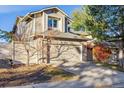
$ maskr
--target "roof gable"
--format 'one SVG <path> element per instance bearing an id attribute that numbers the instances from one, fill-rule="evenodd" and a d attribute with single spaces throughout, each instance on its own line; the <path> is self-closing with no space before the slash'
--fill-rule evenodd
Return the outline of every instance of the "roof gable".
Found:
<path id="1" fill-rule="evenodd" d="M 52 9 L 56 9 L 66 16 L 68 18 L 71 20 L 71 19 L 68 14 L 67 14 L 62 10 L 60 8 L 53 6 L 55 7 L 51 7 L 45 8 L 39 11 L 31 12 L 27 13 L 22 19 L 21 21 L 23 21 L 27 16 L 32 15 L 38 13 L 44 12 L 44 11 Z"/>

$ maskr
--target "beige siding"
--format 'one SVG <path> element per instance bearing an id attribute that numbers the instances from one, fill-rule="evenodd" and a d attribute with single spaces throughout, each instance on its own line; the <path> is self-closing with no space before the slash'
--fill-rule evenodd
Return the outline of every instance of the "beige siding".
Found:
<path id="1" fill-rule="evenodd" d="M 41 13 L 38 17 L 37 15 L 35 22 L 36 20 L 35 24 L 36 26 L 35 30 L 36 28 L 36 34 L 41 34 L 39 33 L 43 32 L 42 26 L 43 27 L 42 21 L 42 17 Z"/>
<path id="2" fill-rule="evenodd" d="M 62 61 L 71 62 L 80 62 L 81 60 L 80 61 L 81 54 L 80 43 L 76 42 L 59 41 L 52 41 L 52 43 L 50 47 L 50 59 L 52 63 L 57 61 L 58 62 L 64 62 Z M 36 40 L 30 43 L 31 44 L 30 47 L 31 45 L 30 52 L 30 63 L 40 63 L 36 60 L 41 60 L 40 62 L 42 62 L 42 51 L 41 53 L 42 49 L 42 45 L 40 46 L 39 47 L 39 48 L 37 47 L 37 43 L 40 44 L 41 40 L 39 38 L 38 42 Z M 16 61 L 20 62 L 21 63 L 26 63 L 27 61 L 26 51 L 23 44 L 16 44 L 16 50 L 15 48 L 16 52 L 15 56 Z M 45 44 L 44 53 L 45 61 L 46 63 L 46 57 L 47 51 L 46 46 Z M 68 43 L 69 45 L 59 45 L 62 43 L 66 43 L 66 44 Z M 37 56 L 37 53 L 39 54 L 39 56 Z M 38 48 L 38 52 L 37 51 L 37 50 Z M 41 47 L 41 49 L 39 49 L 40 48 Z"/>
<path id="3" fill-rule="evenodd" d="M 62 61 L 69 62 L 69 61 L 74 62 L 80 62 L 81 60 L 81 53 L 82 55 L 81 46 L 80 48 L 81 44 L 79 42 L 63 41 L 52 41 L 52 43 L 50 49 L 50 54 L 51 62 L 57 61 L 58 62 Z M 56 10 L 56 12 L 52 13 L 42 12 L 44 13 L 39 13 L 35 14 L 35 18 L 33 18 L 30 22 L 29 21 L 26 25 L 27 28 L 25 32 L 26 36 L 28 36 L 28 37 L 32 35 L 39 34 L 42 32 L 47 31 L 48 29 L 48 17 L 53 17 L 58 19 L 59 21 L 59 25 L 58 23 L 59 27 L 58 26 L 59 30 L 59 31 L 64 32 L 65 32 L 65 25 L 68 25 L 66 24 L 65 23 L 65 18 L 66 16 L 62 13 L 60 11 Z M 42 61 L 42 49 L 42 45 L 38 47 L 37 48 L 37 44 L 41 44 L 41 40 L 39 39 L 36 40 L 30 42 L 31 45 L 30 50 L 30 63 L 37 63 L 39 59 L 40 60 Z M 16 44 L 16 49 L 15 49 L 16 51 L 15 58 L 18 62 L 22 63 L 26 63 L 27 61 L 26 51 L 23 44 Z M 46 44 L 44 50 L 44 56 L 46 62 L 46 57 L 47 51 Z M 66 43 L 70 45 L 60 45 L 62 43 Z M 41 48 L 40 50 L 37 49 Z"/>
<path id="4" fill-rule="evenodd" d="M 25 36 L 29 36 L 28 37 L 33 34 L 34 34 L 32 30 L 33 30 L 33 20 L 30 21 L 30 22 L 26 24 L 26 29 L 27 27 L 26 31 L 25 35 L 26 34 Z"/>
<path id="5" fill-rule="evenodd" d="M 26 36 L 28 36 L 36 34 L 40 34 L 40 33 L 48 30 L 48 17 L 53 17 L 59 19 L 58 24 L 58 30 L 62 32 L 65 32 L 65 27 L 67 26 L 64 26 L 68 24 L 65 24 L 65 18 L 66 16 L 62 13 L 60 11 L 56 10 L 57 11 L 53 13 L 49 13 L 45 12 L 35 14 L 35 18 L 31 19 L 29 20 L 31 21 L 27 21 L 29 22 L 25 25 L 27 29 L 25 30 L 27 31 L 22 31 L 26 33 Z"/>
<path id="6" fill-rule="evenodd" d="M 44 31 L 47 31 L 48 29 L 48 16 L 45 12 L 44 15 L 44 24 L 43 22 L 44 26 Z"/>
<path id="7" fill-rule="evenodd" d="M 25 49 L 24 44 L 15 44 L 15 62 L 16 64 L 21 63 L 26 64 L 27 62 L 27 53 Z M 37 58 L 36 47 L 36 43 L 35 42 L 31 42 L 30 53 L 30 58 L 29 56 L 30 60 L 30 63 L 37 63 Z M 28 45 L 27 44 L 27 46 L 28 46 Z"/>

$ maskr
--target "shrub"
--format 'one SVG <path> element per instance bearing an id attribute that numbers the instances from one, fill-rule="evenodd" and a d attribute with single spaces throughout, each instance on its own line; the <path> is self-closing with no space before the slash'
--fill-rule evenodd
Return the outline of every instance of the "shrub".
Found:
<path id="1" fill-rule="evenodd" d="M 107 61 L 111 54 L 111 49 L 101 44 L 97 45 L 93 48 L 93 55 L 95 59 L 95 61 L 102 62 L 107 62 Z"/>

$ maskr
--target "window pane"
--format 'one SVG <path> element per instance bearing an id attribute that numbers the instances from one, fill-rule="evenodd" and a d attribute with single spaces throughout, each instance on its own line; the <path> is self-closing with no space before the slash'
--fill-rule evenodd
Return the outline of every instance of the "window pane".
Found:
<path id="1" fill-rule="evenodd" d="M 53 27 L 57 27 L 57 20 L 54 19 L 53 22 Z"/>
<path id="2" fill-rule="evenodd" d="M 52 19 L 50 18 L 48 18 L 48 27 L 52 27 Z"/>

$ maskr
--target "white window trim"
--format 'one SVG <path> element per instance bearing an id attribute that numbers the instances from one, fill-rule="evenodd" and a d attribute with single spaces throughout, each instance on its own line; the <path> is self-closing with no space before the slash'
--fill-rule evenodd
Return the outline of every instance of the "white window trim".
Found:
<path id="1" fill-rule="evenodd" d="M 48 16 L 48 23 L 49 21 L 49 19 L 52 19 L 52 27 L 50 28 L 54 29 L 58 29 L 59 27 L 59 23 L 58 25 L 59 20 L 55 18 L 50 17 L 52 18 L 50 18 Z M 54 19 L 57 20 L 57 27 L 54 27 Z M 49 23 L 47 25 L 49 29 Z"/>

